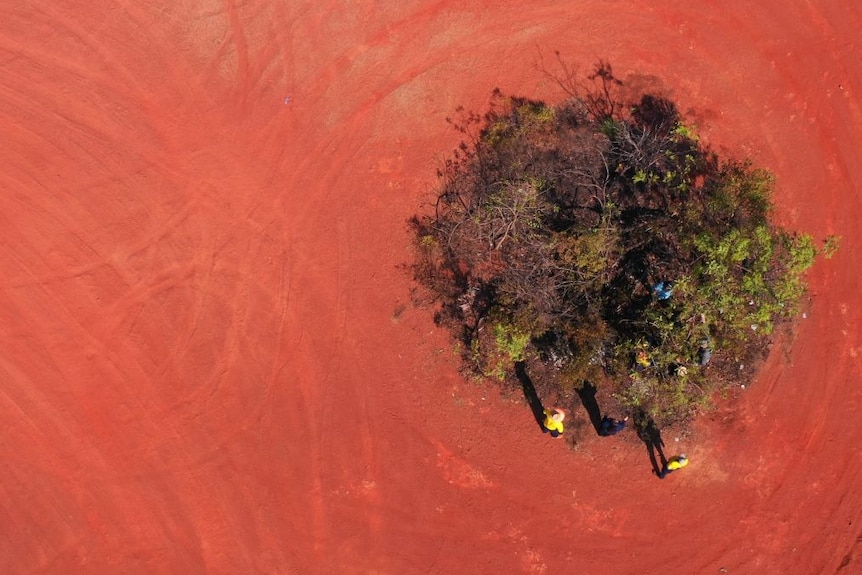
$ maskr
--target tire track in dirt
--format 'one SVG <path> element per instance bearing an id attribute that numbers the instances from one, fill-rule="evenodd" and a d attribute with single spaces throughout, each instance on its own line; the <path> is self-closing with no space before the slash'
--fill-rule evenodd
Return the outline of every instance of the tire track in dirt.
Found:
<path id="1" fill-rule="evenodd" d="M 186 469 L 192 469 L 196 464 L 189 461 L 188 461 L 184 463 L 179 463 L 175 465 L 181 469 L 185 468 Z M 183 506 L 176 506 L 177 509 L 181 510 Z M 191 324 L 192 328 L 193 330 L 194 328 L 194 323 Z M 128 283 L 131 285 L 135 285 L 134 283 L 130 282 Z M 148 298 L 143 297 L 142 300 L 146 300 Z M 143 291 L 146 292 L 146 288 L 143 288 Z M 147 337 L 153 337 L 153 335 L 151 335 Z M 164 466 L 168 468 L 172 466 Z M 144 243 L 147 243 L 147 240 L 145 240 Z M 156 285 L 157 289 L 160 286 Z M 141 379 L 139 378 L 132 378 L 135 379 Z M 138 315 L 138 318 L 140 318 L 140 315 Z M 164 467 L 163 469 L 162 473 L 163 471 L 164 473 Z M 169 279 L 168 277 L 168 281 L 170 281 Z M 178 278 L 176 279 L 180 279 L 182 278 Z M 139 411 L 143 411 L 145 410 L 141 410 Z M 149 408 L 146 409 L 149 410 Z M 164 286 L 167 287 L 169 286 Z"/>
<path id="2" fill-rule="evenodd" d="M 291 284 L 291 295 L 281 313 L 282 325 L 290 328 L 279 338 L 287 344 L 296 341 L 299 347 L 291 347 L 284 368 L 279 370 L 284 373 L 283 381 L 286 385 L 285 389 L 296 397 L 297 412 L 291 416 L 295 421 L 279 421 L 279 425 L 285 425 L 287 429 L 278 435 L 294 438 L 294 444 L 288 447 L 288 452 L 285 456 L 293 459 L 297 462 L 306 461 L 308 467 L 301 472 L 295 470 L 292 485 L 303 485 L 307 482 L 310 495 L 303 506 L 309 509 L 301 514 L 308 517 L 310 535 L 307 547 L 304 538 L 294 537 L 294 543 L 312 554 L 320 548 L 319 538 L 314 535 L 322 529 L 325 521 L 325 513 L 321 504 L 323 488 L 320 478 L 322 473 L 320 469 L 321 451 L 319 447 L 322 432 L 321 414 L 325 416 L 326 400 L 313 388 L 308 388 L 305 382 L 306 376 L 290 377 L 295 373 L 317 372 L 315 368 L 303 367 L 304 363 L 293 358 L 297 356 L 309 355 L 309 351 L 305 351 L 308 340 L 304 337 L 302 324 L 308 324 L 297 316 L 297 301 L 303 294 L 295 293 Z M 295 233 L 292 226 L 282 222 L 282 228 L 291 232 L 282 234 L 290 247 L 293 242 L 291 236 Z M 272 388 L 276 407 L 274 412 L 278 412 L 284 400 L 279 398 L 285 391 L 278 392 L 276 388 Z M 291 278 L 297 275 L 296 265 L 292 261 L 285 275 Z M 283 199 L 277 199 L 273 206 L 280 212 L 283 205 Z M 277 149 L 280 163 L 287 160 L 282 151 Z M 300 444 L 308 453 L 301 453 L 298 448 Z M 250 68 L 263 69 L 252 65 L 250 57 Z M 294 250 L 291 246 L 288 253 Z"/>
<path id="3" fill-rule="evenodd" d="M 249 60 L 248 47 L 243 30 L 243 26 L 237 14 L 237 6 L 233 0 L 224 0 L 229 22 L 230 38 L 234 46 L 238 64 L 237 67 L 238 88 L 237 93 L 240 101 L 244 106 L 246 97 L 248 93 L 249 75 Z"/>
<path id="4" fill-rule="evenodd" d="M 797 506 L 800 496 L 797 492 L 801 477 L 808 475 L 809 470 L 823 464 L 812 462 L 812 456 L 828 448 L 834 434 L 834 421 L 843 419 L 834 412 L 846 393 L 847 374 L 833 368 L 836 359 L 834 352 L 819 353 L 816 360 L 808 359 L 817 367 L 809 370 L 805 366 L 789 367 L 783 377 L 792 377 L 794 381 L 804 382 L 793 395 L 797 397 L 787 405 L 788 387 L 781 387 L 775 392 L 781 395 L 773 397 L 773 388 L 765 394 L 767 410 L 773 404 L 779 404 L 792 428 L 777 432 L 787 434 L 796 448 L 785 452 L 787 456 L 783 462 L 784 472 L 768 479 L 774 484 L 771 495 L 760 506 L 762 512 L 772 509 L 787 509 L 789 524 L 812 527 L 801 539 L 815 538 L 825 524 L 832 518 L 841 515 L 841 503 Z M 819 114 L 816 122 L 804 130 L 816 134 L 807 140 L 822 143 L 813 153 L 822 153 L 831 174 L 844 182 L 853 182 L 846 155 L 829 134 L 840 133 L 831 115 Z M 789 63 L 781 66 L 782 82 L 795 96 L 793 106 L 801 106 L 796 102 L 807 102 L 802 109 L 803 118 L 809 108 L 829 106 L 828 101 L 809 81 L 806 85 L 798 80 L 798 75 Z M 836 351 L 845 346 L 834 336 L 834 325 L 842 323 L 834 311 L 821 308 L 821 313 L 828 313 L 829 319 L 820 318 L 813 330 L 829 335 L 817 347 Z M 765 536 L 760 528 L 754 528 L 765 548 L 770 548 L 769 541 L 780 534 L 789 539 L 793 530 L 785 526 L 771 536 Z M 810 481 L 812 493 L 821 493 L 819 475 L 828 483 L 832 472 L 817 473 Z M 833 484 L 828 489 L 842 492 L 859 479 L 851 474 L 849 482 Z M 851 213 L 857 209 L 856 195 L 850 195 L 852 207 L 844 213 Z M 765 52 L 765 57 L 775 62 L 781 56 Z M 753 430 L 755 435 L 769 431 L 761 427 Z M 794 376 L 790 373 L 801 368 L 804 374 Z M 846 478 L 847 474 L 835 470 L 834 474 Z M 794 217 L 794 226 L 805 226 Z M 834 209 L 839 208 L 835 201 L 828 204 Z M 772 145 L 780 153 L 781 143 Z M 811 573 L 822 568 L 811 565 Z M 794 341 L 794 347 L 804 345 Z M 816 160 L 807 160 L 816 165 Z M 858 157 L 855 162 L 858 171 Z M 858 339 L 858 335 L 848 340 Z"/>
<path id="5" fill-rule="evenodd" d="M 825 401 L 823 403 L 824 406 L 828 405 L 831 403 L 828 397 L 827 397 Z M 823 407 L 823 411 L 827 410 L 825 409 L 827 408 Z M 815 139 L 816 141 L 816 137 L 812 139 Z M 779 484 L 783 482 L 784 481 L 780 482 L 779 483 Z M 770 546 L 765 546 L 768 547 Z"/>
<path id="6" fill-rule="evenodd" d="M 369 105 L 369 109 L 374 105 L 373 103 L 373 99 L 369 99 L 370 104 Z M 356 123 L 353 121 L 348 121 L 346 125 L 350 126 Z M 350 133 L 354 132 L 355 128 L 351 128 L 347 130 L 346 131 Z M 334 189 L 334 187 L 331 187 L 327 181 L 327 187 L 331 188 L 329 189 Z M 325 143 L 323 145 L 325 146 L 329 143 Z M 361 128 L 361 125 L 356 127 Z M 335 179 L 334 177 L 333 180 Z"/>

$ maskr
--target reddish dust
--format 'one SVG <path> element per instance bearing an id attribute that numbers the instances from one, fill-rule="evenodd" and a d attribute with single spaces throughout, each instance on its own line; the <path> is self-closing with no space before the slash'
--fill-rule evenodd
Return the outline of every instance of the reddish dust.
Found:
<path id="1" fill-rule="evenodd" d="M 560 1 L 438 1 L 58 2 L 12 0 L 0 22 L 2 156 L 0 230 L 0 459 L 0 573 L 667 573 L 858 573 L 862 569 L 860 336 L 859 227 L 862 169 L 862 8 L 847 0 L 726 2 Z M 525 403 L 457 376 L 453 347 L 432 324 L 432 311 L 410 305 L 408 218 L 432 201 L 435 169 L 459 138 L 444 121 L 459 105 L 482 112 L 492 89 L 555 100 L 563 94 L 541 70 L 557 50 L 586 70 L 598 57 L 610 60 L 618 74 L 673 95 L 710 144 L 768 167 L 778 175 L 778 220 L 815 236 L 842 235 L 839 254 L 814 268 L 808 315 L 772 354 L 756 385 L 724 400 L 684 438 L 665 429 L 666 452 L 689 454 L 691 465 L 660 482 L 651 474 L 646 450 L 631 433 L 585 441 L 576 451 L 540 433 Z"/>

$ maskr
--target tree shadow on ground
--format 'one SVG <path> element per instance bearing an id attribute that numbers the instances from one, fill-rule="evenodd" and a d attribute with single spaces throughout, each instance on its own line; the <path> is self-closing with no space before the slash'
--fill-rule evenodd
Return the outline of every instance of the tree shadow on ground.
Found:
<path id="1" fill-rule="evenodd" d="M 537 424 L 542 432 L 546 432 L 544 425 L 544 408 L 532 382 L 526 372 L 524 361 L 515 363 L 515 370 L 517 378 L 521 384 L 524 395 L 531 409 Z"/>
<path id="2" fill-rule="evenodd" d="M 590 421 L 594 428 L 596 433 L 600 433 L 602 421 L 601 411 L 596 398 L 597 387 L 585 380 L 582 387 L 576 390 L 582 404 L 588 415 Z"/>
<path id="3" fill-rule="evenodd" d="M 655 474 L 659 476 L 668 462 L 663 450 L 664 444 L 660 431 L 652 418 L 642 411 L 637 411 L 634 416 L 634 423 L 638 436 L 644 443 L 647 449 L 649 458 Z M 659 460 L 655 457 L 658 453 Z"/>

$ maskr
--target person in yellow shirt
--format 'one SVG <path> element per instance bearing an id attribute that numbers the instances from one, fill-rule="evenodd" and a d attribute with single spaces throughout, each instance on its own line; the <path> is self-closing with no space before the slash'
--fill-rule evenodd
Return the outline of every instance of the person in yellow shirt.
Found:
<path id="1" fill-rule="evenodd" d="M 564 432 L 563 420 L 565 419 L 565 413 L 561 410 L 557 408 L 553 408 L 549 409 L 544 409 L 545 419 L 543 423 L 545 429 L 550 433 L 552 437 L 557 437 Z"/>
<path id="2" fill-rule="evenodd" d="M 688 465 L 689 462 L 685 454 L 681 454 L 681 455 L 670 458 L 665 464 L 662 470 L 658 475 L 661 480 L 668 474 L 674 471 L 682 468 Z"/>

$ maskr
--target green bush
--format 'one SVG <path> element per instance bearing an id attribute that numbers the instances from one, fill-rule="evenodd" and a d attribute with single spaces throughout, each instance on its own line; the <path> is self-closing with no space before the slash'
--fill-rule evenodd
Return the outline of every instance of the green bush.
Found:
<path id="1" fill-rule="evenodd" d="M 683 419 L 707 406 L 711 392 L 752 379 L 754 365 L 777 325 L 793 316 L 805 291 L 804 275 L 818 254 L 811 237 L 785 231 L 770 221 L 774 176 L 746 162 L 724 161 L 700 142 L 692 128 L 683 123 L 672 101 L 644 93 L 634 104 L 615 101 L 618 82 L 607 65 L 602 65 L 592 77 L 599 89 L 554 106 L 523 98 L 505 98 L 497 92 L 491 110 L 482 117 L 470 113 L 457 129 L 471 137 L 440 170 L 441 185 L 433 214 L 418 215 L 411 221 L 417 238 L 416 278 L 441 306 L 437 317 L 463 344 L 465 365 L 475 373 L 502 380 L 512 377 L 515 362 L 541 363 L 552 390 L 568 394 L 585 379 L 603 382 L 625 408 L 644 411 L 663 423 Z M 829 238 L 821 251 L 829 257 L 837 248 L 838 238 Z M 672 290 L 661 296 L 660 282 L 673 282 Z"/>

